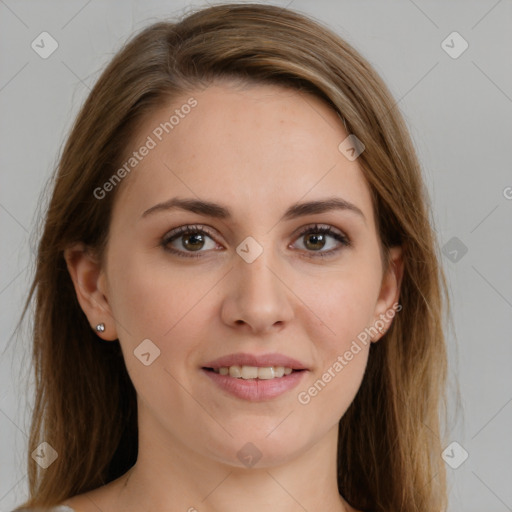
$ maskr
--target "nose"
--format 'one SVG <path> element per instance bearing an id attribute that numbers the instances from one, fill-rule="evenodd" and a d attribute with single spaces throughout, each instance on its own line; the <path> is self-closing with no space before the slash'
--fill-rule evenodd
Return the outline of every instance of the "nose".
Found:
<path id="1" fill-rule="evenodd" d="M 264 334 L 270 332 L 274 329 L 282 329 L 293 317 L 294 313 L 292 305 L 293 294 L 287 285 L 282 271 L 275 260 L 270 257 L 270 251 L 265 250 L 253 263 L 248 263 L 241 258 L 236 259 L 235 266 L 229 276 L 229 285 L 222 306 L 221 314 L 223 322 L 231 327 L 242 328 L 254 333 Z"/>

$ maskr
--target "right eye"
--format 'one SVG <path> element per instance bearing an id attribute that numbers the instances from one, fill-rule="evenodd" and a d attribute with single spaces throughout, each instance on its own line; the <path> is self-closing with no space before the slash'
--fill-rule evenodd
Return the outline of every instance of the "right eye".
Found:
<path id="1" fill-rule="evenodd" d="M 165 250 L 183 257 L 200 257 L 202 253 L 207 252 L 202 250 L 209 239 L 211 240 L 210 247 L 205 247 L 210 250 L 215 249 L 216 244 L 212 236 L 204 226 L 190 225 L 186 225 L 175 229 L 165 235 L 162 240 L 161 243 Z"/>

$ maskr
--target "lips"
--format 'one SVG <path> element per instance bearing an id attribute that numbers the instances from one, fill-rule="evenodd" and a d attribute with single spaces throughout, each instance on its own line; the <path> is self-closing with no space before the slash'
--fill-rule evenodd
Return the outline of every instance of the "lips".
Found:
<path id="1" fill-rule="evenodd" d="M 208 369 L 218 369 L 222 367 L 239 366 L 268 367 L 285 367 L 290 368 L 293 370 L 308 370 L 309 368 L 303 363 L 286 355 L 277 353 L 256 355 L 247 353 L 235 353 L 212 360 L 203 365 L 203 368 Z"/>
<path id="2" fill-rule="evenodd" d="M 269 380 L 252 379 L 246 380 L 225 375 L 221 375 L 211 370 L 202 369 L 201 371 L 208 381 L 214 383 L 214 388 L 232 397 L 246 401 L 253 402 L 259 402 L 276 399 L 282 395 L 285 395 L 300 384 L 304 379 L 308 372 L 305 370 L 297 370 L 287 375 Z"/>
<path id="3" fill-rule="evenodd" d="M 208 362 L 201 368 L 201 372 L 222 391 L 239 399 L 255 402 L 270 400 L 274 399 L 292 390 L 305 378 L 309 369 L 307 365 L 298 360 L 279 353 L 261 354 L 237 353 L 221 357 Z M 277 375 L 267 376 L 267 371 L 261 368 L 269 369 Z M 254 373 L 259 374 L 254 379 Z"/>

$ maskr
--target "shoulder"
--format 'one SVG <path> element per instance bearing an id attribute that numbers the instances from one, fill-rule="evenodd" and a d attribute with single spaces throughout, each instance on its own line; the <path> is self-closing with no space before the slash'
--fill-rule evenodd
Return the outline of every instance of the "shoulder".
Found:
<path id="1" fill-rule="evenodd" d="M 58 505 L 51 507 L 28 507 L 15 509 L 11 512 L 98 512 L 98 510 L 112 510 L 114 504 L 119 492 L 119 486 L 122 482 L 122 476 L 116 480 L 98 488 L 79 494 L 73 496 L 62 501 Z"/>

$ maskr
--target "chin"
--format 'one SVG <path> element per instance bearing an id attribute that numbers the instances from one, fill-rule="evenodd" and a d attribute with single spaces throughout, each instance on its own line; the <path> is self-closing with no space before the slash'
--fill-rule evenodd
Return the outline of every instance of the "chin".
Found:
<path id="1" fill-rule="evenodd" d="M 282 419 L 274 423 L 272 429 L 267 429 L 265 433 L 251 435 L 246 431 L 240 435 L 235 435 L 231 438 L 217 441 L 209 444 L 208 450 L 215 459 L 228 465 L 240 468 L 257 469 L 269 468 L 285 464 L 305 451 L 310 444 L 302 437 L 297 439 L 283 432 L 278 434 L 276 427 Z"/>

